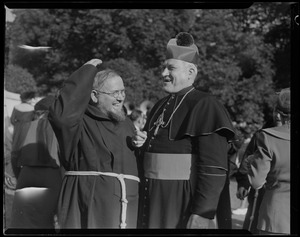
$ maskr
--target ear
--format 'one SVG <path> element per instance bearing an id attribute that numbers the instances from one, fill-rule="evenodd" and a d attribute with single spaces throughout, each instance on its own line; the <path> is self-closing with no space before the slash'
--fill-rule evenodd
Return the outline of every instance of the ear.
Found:
<path id="1" fill-rule="evenodd" d="M 92 90 L 91 94 L 91 98 L 92 102 L 96 104 L 97 102 L 98 104 L 98 97 L 96 96 L 97 94 L 98 93 L 94 90 Z"/>
<path id="2" fill-rule="evenodd" d="M 190 65 L 189 64 L 188 75 L 189 73 L 189 78 L 195 79 L 194 78 L 196 77 L 196 70 L 194 66 Z"/>

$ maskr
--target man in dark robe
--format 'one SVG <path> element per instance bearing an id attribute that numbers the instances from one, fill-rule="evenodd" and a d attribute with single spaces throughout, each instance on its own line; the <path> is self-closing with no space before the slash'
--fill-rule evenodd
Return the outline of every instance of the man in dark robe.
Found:
<path id="1" fill-rule="evenodd" d="M 124 228 L 136 228 L 138 201 L 138 174 L 136 158 L 131 142 L 135 129 L 129 118 L 124 113 L 123 106 L 125 95 L 125 90 L 122 78 L 114 71 L 108 69 L 97 72 L 102 61 L 98 59 L 93 59 L 74 72 L 66 82 L 50 111 L 50 120 L 59 142 L 62 157 L 61 162 L 66 171 L 63 182 L 58 205 L 58 220 L 61 228 Z"/>
<path id="2" fill-rule="evenodd" d="M 235 137 L 234 129 L 228 114 L 223 105 L 216 100 L 214 96 L 200 91 L 194 88 L 193 84 L 197 74 L 198 50 L 191 35 L 187 33 L 182 32 L 168 42 L 167 49 L 167 56 L 162 73 L 163 83 L 163 88 L 169 95 L 157 102 L 150 112 L 145 128 L 147 135 L 137 132 L 133 142 L 137 147 L 142 147 L 144 176 L 141 187 L 140 206 L 139 216 L 140 228 L 214 228 L 212 221 L 215 217 L 222 190 L 227 190 L 225 186 L 228 169 L 228 141 Z"/>

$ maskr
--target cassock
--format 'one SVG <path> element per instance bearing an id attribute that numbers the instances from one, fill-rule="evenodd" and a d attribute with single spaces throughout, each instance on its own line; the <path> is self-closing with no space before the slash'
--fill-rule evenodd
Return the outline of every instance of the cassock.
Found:
<path id="1" fill-rule="evenodd" d="M 224 188 L 228 171 L 228 141 L 234 137 L 234 129 L 226 109 L 212 95 L 200 91 L 191 86 L 175 94 L 171 94 L 159 101 L 151 111 L 145 128 L 148 136 L 143 148 L 143 177 L 141 187 L 139 218 L 141 228 L 186 228 L 187 221 L 191 214 L 196 214 L 212 220 L 215 216 L 221 193 Z"/>
<path id="2" fill-rule="evenodd" d="M 134 132 L 134 127 L 132 123 L 127 117 L 125 121 L 115 123 L 97 108 L 89 103 L 94 78 L 97 72 L 96 66 L 88 65 L 84 65 L 71 75 L 60 92 L 60 94 L 50 111 L 50 120 L 59 142 L 62 155 L 61 162 L 66 171 L 63 181 L 58 206 L 58 215 L 59 223 L 61 228 L 119 228 L 122 221 L 123 227 L 135 228 L 137 220 L 138 194 L 138 172 L 135 154 L 130 142 Z M 121 174 L 126 175 L 130 175 L 133 179 L 117 176 Z M 127 210 L 124 210 L 124 205 L 127 200 Z"/>

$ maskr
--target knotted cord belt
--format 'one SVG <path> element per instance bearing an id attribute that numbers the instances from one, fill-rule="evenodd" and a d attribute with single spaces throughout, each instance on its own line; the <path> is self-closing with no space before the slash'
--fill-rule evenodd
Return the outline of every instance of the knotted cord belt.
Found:
<path id="1" fill-rule="evenodd" d="M 65 175 L 101 175 L 113 177 L 116 177 L 119 181 L 121 185 L 121 200 L 122 204 L 121 215 L 121 222 L 120 227 L 121 229 L 125 229 L 127 224 L 126 223 L 126 219 L 127 205 L 128 201 L 126 198 L 126 187 L 124 178 L 125 179 L 129 179 L 134 180 L 138 182 L 140 182 L 140 180 L 138 177 L 131 175 L 120 174 L 109 172 L 88 171 L 67 171 L 66 170 Z"/>

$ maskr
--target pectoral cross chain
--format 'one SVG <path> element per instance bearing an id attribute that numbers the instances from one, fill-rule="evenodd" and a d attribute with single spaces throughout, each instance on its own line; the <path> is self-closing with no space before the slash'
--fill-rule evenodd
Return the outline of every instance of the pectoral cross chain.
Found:
<path id="1" fill-rule="evenodd" d="M 164 125 L 165 124 L 163 120 L 164 114 L 162 113 L 154 124 L 156 127 L 154 133 L 155 137 L 157 135 L 159 128 L 160 127 Z"/>

